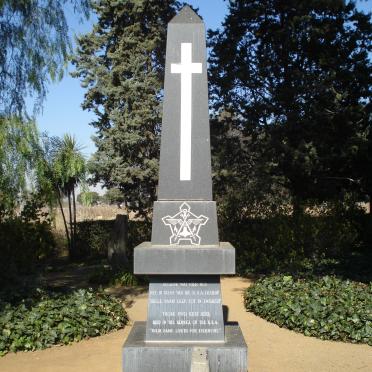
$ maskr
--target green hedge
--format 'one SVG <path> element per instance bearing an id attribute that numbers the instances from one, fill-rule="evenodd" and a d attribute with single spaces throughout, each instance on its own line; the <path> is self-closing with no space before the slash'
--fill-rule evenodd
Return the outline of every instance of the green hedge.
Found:
<path id="1" fill-rule="evenodd" d="M 107 257 L 108 242 L 109 242 L 114 225 L 115 220 L 88 220 L 77 223 L 77 257 L 85 258 L 102 258 Z M 142 221 L 129 221 L 128 232 L 128 243 L 129 247 L 128 258 L 131 258 L 133 248 L 140 243 L 150 239 L 151 233 L 151 226 L 148 222 Z"/>
<path id="2" fill-rule="evenodd" d="M 0 356 L 10 351 L 33 350 L 46 348 L 58 344 L 68 344 L 74 341 L 79 341 L 85 338 L 97 336 L 122 328 L 127 322 L 127 315 L 121 304 L 117 299 L 102 293 L 97 293 L 90 290 L 78 290 L 68 294 L 51 294 L 38 290 L 37 296 L 12 303 L 0 301 Z"/>
<path id="3" fill-rule="evenodd" d="M 109 242 L 114 224 L 115 220 L 86 220 L 88 221 L 77 222 L 77 237 L 76 246 L 77 250 L 76 255 L 77 257 L 88 258 L 100 258 L 107 257 L 108 242 Z"/>
<path id="4" fill-rule="evenodd" d="M 351 252 L 360 250 L 363 240 L 360 232 L 361 228 L 358 218 L 350 218 L 346 216 L 327 216 L 315 217 L 308 215 L 304 215 L 295 219 L 290 216 L 278 215 L 267 218 L 253 218 L 238 222 L 232 225 L 225 225 L 220 223 L 221 231 L 221 240 L 231 241 L 237 250 L 237 270 L 239 274 L 245 275 L 251 272 L 258 272 L 262 273 L 284 271 L 297 271 L 310 261 L 316 263 L 329 258 L 340 258 L 348 256 Z"/>
<path id="5" fill-rule="evenodd" d="M 41 261 L 52 254 L 56 246 L 52 230 L 50 218 L 47 213 L 42 211 L 43 203 L 33 200 L 28 200 L 19 216 L 9 215 L 2 215 L 0 210 L 0 282 L 1 288 L 12 284 L 19 279 L 20 275 L 29 274 L 33 273 Z"/>
<path id="6" fill-rule="evenodd" d="M 372 346 L 372 282 L 368 285 L 328 276 L 310 279 L 296 279 L 291 276 L 274 276 L 258 280 L 253 286 L 247 289 L 244 297 L 246 309 L 261 317 L 278 325 L 304 334 L 308 336 L 313 336 L 323 339 L 345 341 L 355 343 L 366 343 Z"/>

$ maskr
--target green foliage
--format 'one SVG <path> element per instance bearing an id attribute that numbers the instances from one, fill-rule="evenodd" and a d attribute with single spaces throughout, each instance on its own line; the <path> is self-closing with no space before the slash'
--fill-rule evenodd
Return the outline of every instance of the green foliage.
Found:
<path id="1" fill-rule="evenodd" d="M 58 294 L 46 293 L 39 290 L 37 297 L 24 299 L 17 304 L 13 305 L 9 303 L 0 301 L 0 345 L 0 355 L 8 352 L 43 349 L 57 344 L 67 344 L 90 337 L 98 336 L 123 327 L 127 322 L 128 318 L 119 300 L 102 293 L 96 293 L 89 290 L 78 290 L 68 294 Z"/>
<path id="2" fill-rule="evenodd" d="M 86 161 L 81 151 L 82 149 L 73 136 L 65 134 L 62 139 L 56 140 L 50 163 L 50 166 L 52 182 L 56 190 L 61 212 L 64 222 L 69 251 L 69 255 L 72 260 L 77 255 L 76 248 L 76 231 L 77 227 L 76 212 L 76 206 L 75 189 L 78 184 L 85 181 L 86 171 Z M 63 211 L 61 200 L 62 196 L 67 196 L 69 209 L 68 208 L 69 226 L 69 230 L 68 227 L 67 220 Z"/>
<path id="3" fill-rule="evenodd" d="M 94 139 L 98 150 L 94 155 L 91 164 L 94 182 L 101 181 L 107 189 L 118 188 L 125 191 L 125 199 L 129 208 L 146 216 L 149 208 L 155 199 L 158 173 L 159 143 L 161 120 L 161 105 L 163 94 L 164 65 L 167 24 L 180 6 L 177 0 L 129 0 L 124 2 L 104 0 L 92 4 L 98 19 L 92 32 L 78 38 L 78 49 L 73 61 L 77 68 L 75 76 L 81 78 L 83 87 L 87 89 L 83 108 L 94 111 L 97 119 L 91 123 L 97 131 Z"/>
<path id="4" fill-rule="evenodd" d="M 108 266 L 104 266 L 98 270 L 93 273 L 89 278 L 89 282 L 91 285 L 95 285 L 104 286 L 109 285 L 112 281 L 113 276 L 113 272 L 111 268 Z"/>
<path id="5" fill-rule="evenodd" d="M 37 168 L 39 160 L 37 152 L 39 138 L 36 126 L 33 121 L 24 121 L 17 117 L 5 118 L 0 116 L 0 222 L 2 213 L 12 214 L 19 202 L 19 199 L 27 195 L 26 184 L 26 179 L 32 180 L 32 170 Z"/>
<path id="6" fill-rule="evenodd" d="M 83 191 L 76 197 L 77 202 L 87 207 L 89 207 L 96 204 L 101 200 L 100 196 L 97 192 L 87 191 Z"/>
<path id="7" fill-rule="evenodd" d="M 252 192 L 260 198 L 263 191 L 271 196 L 278 189 L 288 191 L 296 212 L 301 212 L 302 206 L 312 199 L 320 201 L 344 198 L 343 191 L 356 192 L 361 199 L 372 195 L 370 147 L 371 143 L 370 116 L 372 100 L 371 82 L 372 66 L 369 54 L 372 49 L 372 26 L 370 16 L 357 11 L 354 1 L 311 0 L 307 1 L 230 0 L 228 14 L 220 31 L 209 33 L 211 51 L 210 62 L 211 95 L 213 111 L 212 125 L 215 181 L 218 197 L 224 198 L 226 188 L 231 195 L 238 194 L 244 207 Z"/>
<path id="8" fill-rule="evenodd" d="M 372 346 L 372 286 L 346 280 L 342 280 L 328 276 L 311 279 L 296 279 L 291 276 L 274 276 L 259 280 L 246 291 L 244 298 L 246 309 L 261 317 L 278 325 L 304 334 L 308 336 L 313 336 L 323 339 L 344 341 L 356 343 L 367 343 Z"/>
<path id="9" fill-rule="evenodd" d="M 126 271 L 115 274 L 114 283 L 114 284 L 118 285 L 131 286 L 135 286 L 139 285 L 140 281 L 133 273 Z"/>
<path id="10" fill-rule="evenodd" d="M 102 269 L 96 272 L 89 278 L 89 283 L 97 285 L 110 285 L 133 286 L 138 286 L 143 282 L 143 278 L 139 278 L 135 276 L 132 272 L 126 270 L 116 271 L 109 267 L 103 267 Z"/>
<path id="11" fill-rule="evenodd" d="M 27 95 L 34 96 L 36 104 L 36 108 L 40 108 L 41 103 L 45 97 L 47 90 L 48 79 L 55 80 L 61 78 L 71 49 L 68 33 L 68 27 L 65 15 L 65 4 L 70 3 L 78 13 L 84 12 L 87 17 L 89 5 L 87 0 L 25 0 L 21 1 L 3 0 L 0 3 L 0 93 L 0 114 L 23 114 L 26 110 L 25 100 Z"/>
<path id="12" fill-rule="evenodd" d="M 113 188 L 108 190 L 107 190 L 103 197 L 103 199 L 106 203 L 111 204 L 117 204 L 118 206 L 125 201 L 125 197 L 123 192 L 119 189 L 117 188 Z"/>
<path id="13" fill-rule="evenodd" d="M 107 257 L 108 241 L 110 240 L 115 221 L 116 220 L 102 220 L 90 221 L 88 220 L 77 223 L 77 246 L 76 248 L 78 257 L 91 258 L 100 258 Z M 128 242 L 129 250 L 128 255 L 130 260 L 132 257 L 134 247 L 144 241 L 148 241 L 151 236 L 151 224 L 146 221 L 129 221 L 128 230 Z"/>
<path id="14" fill-rule="evenodd" d="M 145 241 L 151 241 L 151 230 L 152 226 L 151 221 L 143 220 L 144 221 L 136 220 L 129 220 L 128 229 L 128 244 L 129 250 L 128 254 L 130 259 L 132 258 L 133 254 L 133 250 L 136 246 Z"/>
<path id="15" fill-rule="evenodd" d="M 47 213 L 42 210 L 43 202 L 39 195 L 35 195 L 32 199 L 27 200 L 21 213 L 20 216 L 12 216 L 0 222 L 0 254 L 1 258 L 0 263 L 0 281 L 3 285 L 7 285 L 16 280 L 19 275 L 32 273 L 36 268 L 39 262 L 52 254 L 55 247 L 55 243 L 51 226 L 51 222 Z"/>
<path id="16" fill-rule="evenodd" d="M 240 274 L 245 275 L 251 272 L 270 272 L 302 270 L 310 264 L 315 266 L 324 259 L 338 259 L 350 256 L 354 252 L 360 250 L 362 244 L 361 227 L 358 216 L 347 216 L 334 214 L 319 216 L 312 216 L 304 214 L 295 218 L 287 215 L 276 215 L 266 218 L 252 218 L 224 226 L 221 232 L 221 239 L 231 241 L 237 249 L 237 270 Z"/>
<path id="17" fill-rule="evenodd" d="M 86 171 L 86 164 L 85 159 L 81 152 L 82 148 L 76 141 L 74 137 L 66 133 L 56 146 L 54 152 L 53 165 L 53 176 L 55 182 L 64 193 L 66 195 L 71 194 L 77 184 L 84 179 Z"/>
<path id="18" fill-rule="evenodd" d="M 107 245 L 111 237 L 112 230 L 114 225 L 115 220 L 99 220 L 95 221 L 83 221 L 77 223 L 76 250 L 76 254 L 78 257 L 91 258 L 102 258 L 107 257 L 107 251 L 108 247 Z"/>

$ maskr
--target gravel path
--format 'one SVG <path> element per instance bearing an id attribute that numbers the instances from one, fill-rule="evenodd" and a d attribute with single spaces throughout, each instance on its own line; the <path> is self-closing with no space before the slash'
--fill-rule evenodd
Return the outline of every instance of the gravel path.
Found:
<path id="1" fill-rule="evenodd" d="M 240 278 L 223 278 L 222 282 L 223 302 L 229 309 L 229 321 L 239 321 L 249 348 L 249 372 L 372 372 L 372 347 L 365 345 L 357 345 L 338 342 L 323 341 L 280 328 L 244 310 L 242 295 L 245 288 L 251 284 L 249 280 Z M 133 321 L 146 319 L 147 307 L 147 293 L 137 289 L 130 294 L 127 289 L 122 293 L 126 300 L 130 323 L 125 329 L 108 335 L 80 342 L 69 346 L 57 347 L 35 352 L 8 354 L 0 360 L 0 372 L 121 372 L 121 347 L 130 330 Z"/>

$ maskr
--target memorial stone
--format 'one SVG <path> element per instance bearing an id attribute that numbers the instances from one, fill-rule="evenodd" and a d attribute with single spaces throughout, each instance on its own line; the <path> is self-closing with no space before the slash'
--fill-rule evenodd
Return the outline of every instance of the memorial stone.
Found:
<path id="1" fill-rule="evenodd" d="M 216 204 L 212 199 L 212 188 L 205 33 L 204 22 L 186 5 L 178 15 L 171 20 L 168 27 L 165 74 L 164 99 L 158 196 L 154 206 L 151 242 L 143 243 L 134 249 L 134 274 L 150 275 L 148 314 L 147 322 L 136 322 L 123 348 L 123 372 L 190 372 L 197 365 L 208 365 L 209 371 L 232 372 L 247 372 L 247 347 L 238 324 L 228 324 L 224 321 L 221 295 L 220 274 L 235 274 L 235 250 L 229 243 L 219 242 L 216 209 Z M 204 363 L 200 362 L 203 358 L 208 360 Z"/>

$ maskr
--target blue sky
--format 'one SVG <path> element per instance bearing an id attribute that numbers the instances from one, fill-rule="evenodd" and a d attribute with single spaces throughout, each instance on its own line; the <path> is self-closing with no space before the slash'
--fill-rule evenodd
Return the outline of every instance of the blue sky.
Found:
<path id="1" fill-rule="evenodd" d="M 85 90 L 80 87 L 80 81 L 71 77 L 67 72 L 62 81 L 49 86 L 49 92 L 46 99 L 42 113 L 38 115 L 36 119 L 41 132 L 45 131 L 52 135 L 62 136 L 65 133 L 73 134 L 77 140 L 84 148 L 83 152 L 88 157 L 95 151 L 95 147 L 90 137 L 94 134 L 94 130 L 88 123 L 95 117 L 91 112 L 81 110 Z M 207 28 L 217 29 L 223 20 L 227 11 L 227 3 L 223 0 L 189 0 L 189 4 L 199 8 L 199 14 L 203 17 Z M 83 23 L 78 22 L 72 10 L 67 9 L 66 13 L 72 34 L 81 34 L 90 31 L 95 18 L 93 18 Z M 357 4 L 359 9 L 368 12 L 372 12 L 372 0 L 359 0 Z M 73 67 L 69 65 L 69 71 L 72 71 Z"/>
<path id="2" fill-rule="evenodd" d="M 50 85 L 48 94 L 42 112 L 36 118 L 41 133 L 45 131 L 52 135 L 61 136 L 65 133 L 73 134 L 76 138 L 80 145 L 84 147 L 83 152 L 88 158 L 96 149 L 90 137 L 94 134 L 94 130 L 88 123 L 95 117 L 91 112 L 81 110 L 81 104 L 83 101 L 85 90 L 80 87 L 80 81 L 66 73 L 62 81 Z M 227 9 L 226 3 L 222 0 L 193 0 L 188 3 L 199 8 L 199 12 L 204 19 L 207 28 L 215 28 L 219 27 L 225 16 Z M 95 18 L 80 24 L 69 7 L 66 12 L 72 34 L 82 34 L 90 31 Z M 73 66 L 69 66 L 69 71 L 73 71 Z"/>

